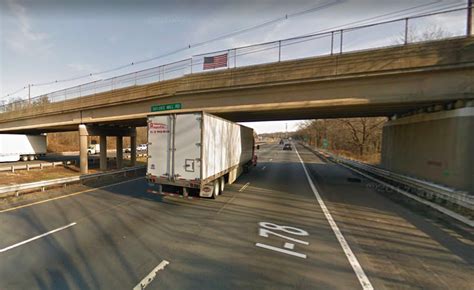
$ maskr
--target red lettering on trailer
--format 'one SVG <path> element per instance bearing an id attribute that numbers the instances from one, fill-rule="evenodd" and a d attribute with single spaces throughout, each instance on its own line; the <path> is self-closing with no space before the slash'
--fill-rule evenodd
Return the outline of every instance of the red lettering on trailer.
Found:
<path id="1" fill-rule="evenodd" d="M 169 133 L 168 125 L 166 124 L 161 123 L 157 123 L 149 122 L 148 126 L 149 128 L 149 133 L 153 134 L 160 133 Z"/>

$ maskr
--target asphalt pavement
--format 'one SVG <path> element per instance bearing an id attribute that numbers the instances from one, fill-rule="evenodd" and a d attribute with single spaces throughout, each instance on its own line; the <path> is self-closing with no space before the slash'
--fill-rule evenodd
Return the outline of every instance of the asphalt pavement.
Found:
<path id="1" fill-rule="evenodd" d="M 299 145 L 296 150 L 284 151 L 277 144 L 261 146 L 258 165 L 250 173 L 243 175 L 216 200 L 155 195 L 147 192 L 148 186 L 143 178 L 91 190 L 83 193 L 30 206 L 0 212 L 0 289 L 139 289 L 144 286 L 148 289 L 474 289 L 474 243 L 472 230 L 461 231 L 435 220 L 423 212 L 406 206 L 377 191 L 373 184 L 334 164 L 327 164 Z"/>

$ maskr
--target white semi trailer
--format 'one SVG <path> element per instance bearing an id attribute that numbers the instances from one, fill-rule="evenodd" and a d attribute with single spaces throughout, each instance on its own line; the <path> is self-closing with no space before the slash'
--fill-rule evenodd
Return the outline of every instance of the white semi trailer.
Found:
<path id="1" fill-rule="evenodd" d="M 12 134 L 0 134 L 0 162 L 6 162 L 25 161 L 37 159 L 38 157 L 46 154 L 47 145 L 46 136 L 44 135 L 34 135 Z"/>
<path id="2" fill-rule="evenodd" d="M 152 116 L 148 117 L 148 153 L 147 176 L 148 182 L 158 186 L 161 192 L 163 185 L 178 187 L 185 196 L 191 190 L 199 191 L 199 196 L 216 198 L 224 189 L 225 183 L 233 183 L 242 172 L 256 165 L 256 159 L 254 143 L 254 130 L 249 128 L 203 112 L 174 114 Z"/>

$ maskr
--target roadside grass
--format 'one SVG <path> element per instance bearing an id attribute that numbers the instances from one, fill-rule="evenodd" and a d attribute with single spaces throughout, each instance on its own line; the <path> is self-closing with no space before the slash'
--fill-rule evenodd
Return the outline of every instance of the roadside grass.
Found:
<path id="1" fill-rule="evenodd" d="M 0 185 L 6 186 L 11 185 L 26 183 L 36 182 L 38 181 L 54 179 L 79 175 L 77 168 L 73 167 L 64 167 L 60 166 L 52 168 L 37 169 L 25 170 L 20 170 L 13 173 L 11 172 L 4 172 L 0 173 Z"/>
<path id="2" fill-rule="evenodd" d="M 333 154 L 348 158 L 357 160 L 366 163 L 373 165 L 379 165 L 381 161 L 381 153 L 365 154 L 361 156 L 352 152 L 351 152 L 344 150 L 329 149 L 328 151 L 332 152 Z"/>

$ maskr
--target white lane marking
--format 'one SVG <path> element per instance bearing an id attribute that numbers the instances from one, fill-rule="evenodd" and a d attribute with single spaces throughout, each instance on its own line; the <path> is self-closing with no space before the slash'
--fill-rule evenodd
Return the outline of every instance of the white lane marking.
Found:
<path id="1" fill-rule="evenodd" d="M 72 223 L 67 225 L 48 232 L 34 237 L 24 241 L 18 243 L 7 247 L 2 249 L 0 249 L 0 253 L 3 252 L 5 252 L 12 249 L 17 247 L 28 243 L 46 236 L 57 232 L 68 228 L 73 226 L 76 225 L 76 221 Z"/>
<path id="2" fill-rule="evenodd" d="M 81 194 L 98 190 L 122 184 L 135 181 L 140 179 L 144 179 L 146 177 L 141 177 L 137 178 L 120 182 L 103 186 L 101 187 L 93 188 L 61 196 L 44 200 L 27 204 L 15 207 L 2 210 L 0 210 L 0 214 L 1 213 L 12 211 L 19 209 L 28 207 L 52 201 L 69 197 Z"/>
<path id="3" fill-rule="evenodd" d="M 239 189 L 239 192 L 242 192 L 243 191 L 249 186 L 250 182 L 248 182 L 243 186 L 242 185 L 241 189 Z"/>
<path id="4" fill-rule="evenodd" d="M 156 278 L 157 274 L 159 271 L 164 269 L 169 263 L 168 261 L 164 260 L 160 263 L 160 264 L 153 269 L 145 278 L 140 281 L 140 283 L 136 285 L 133 289 L 134 290 L 140 290 L 144 289 Z"/>
<path id="5" fill-rule="evenodd" d="M 307 256 L 304 254 L 299 253 L 292 251 L 287 250 L 280 248 L 267 245 L 266 244 L 256 243 L 256 246 L 259 247 L 275 251 L 298 257 L 306 259 Z"/>
<path id="6" fill-rule="evenodd" d="M 288 249 L 293 250 L 295 246 L 295 244 L 286 242 L 285 241 L 284 248 Z"/>
<path id="7" fill-rule="evenodd" d="M 372 290 L 374 289 L 372 285 L 361 266 L 341 232 L 321 197 L 314 184 L 303 161 L 298 152 L 295 145 L 295 151 L 301 163 L 310 186 L 325 216 L 343 250 L 359 281 L 361 285 L 364 290 Z"/>

